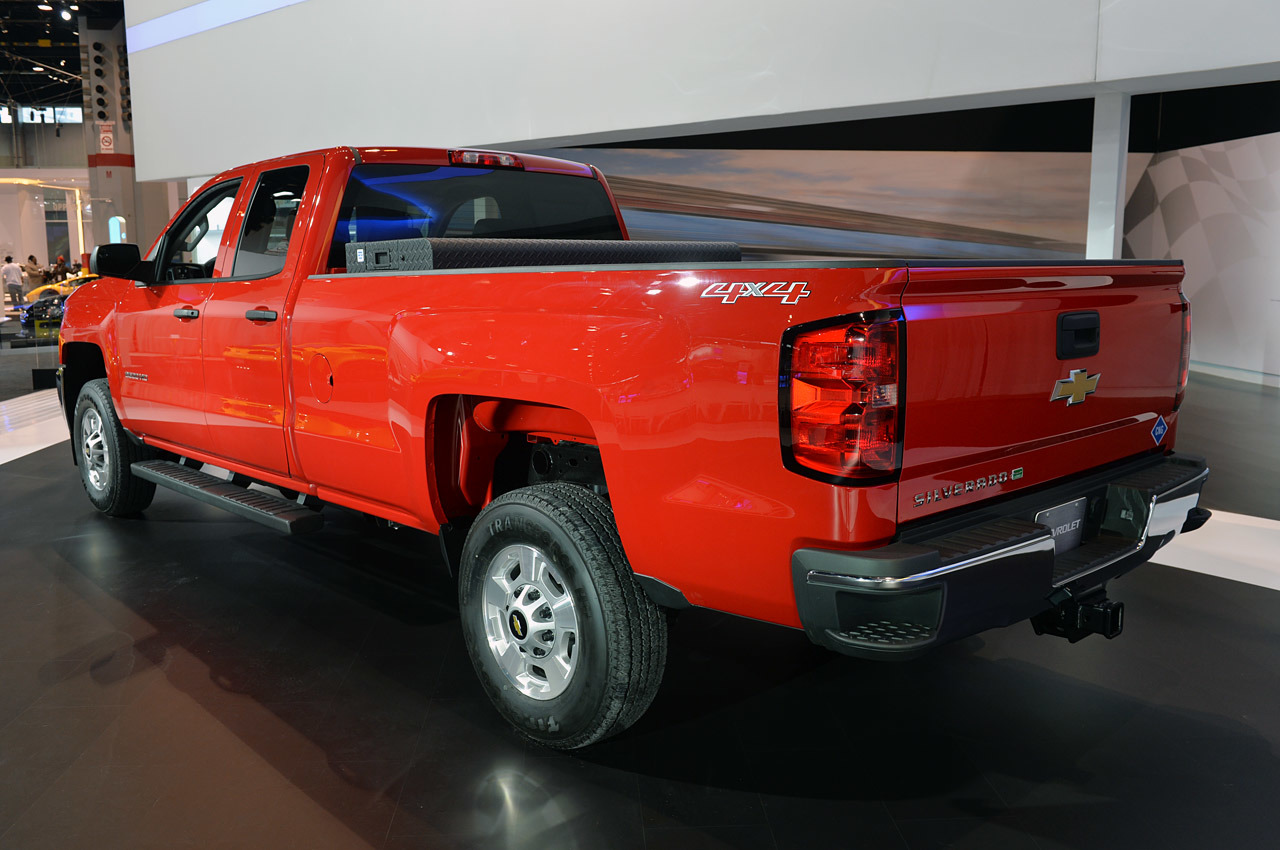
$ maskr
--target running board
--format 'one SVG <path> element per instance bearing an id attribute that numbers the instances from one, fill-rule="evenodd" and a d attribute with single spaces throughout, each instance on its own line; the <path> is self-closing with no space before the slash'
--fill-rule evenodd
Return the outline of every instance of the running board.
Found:
<path id="1" fill-rule="evenodd" d="M 133 475 L 174 491 L 285 533 L 293 534 L 315 531 L 325 523 L 320 513 L 281 497 L 243 487 L 178 463 L 163 460 L 137 461 L 130 466 Z"/>

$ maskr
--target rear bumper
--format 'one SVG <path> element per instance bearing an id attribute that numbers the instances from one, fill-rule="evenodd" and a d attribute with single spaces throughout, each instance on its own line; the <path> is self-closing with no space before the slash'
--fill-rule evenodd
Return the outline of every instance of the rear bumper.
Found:
<path id="1" fill-rule="evenodd" d="M 999 505 L 967 511 L 903 531 L 897 543 L 866 551 L 798 550 L 792 555 L 792 574 L 800 620 L 812 641 L 845 654 L 863 657 L 911 657 L 937 645 L 992 628 L 1008 625 L 1048 611 L 1064 598 L 1087 599 L 1105 588 L 1107 582 L 1141 565 L 1179 533 L 1200 528 L 1210 515 L 1197 505 L 1209 469 L 1202 458 L 1173 455 L 1126 464 Z M 1041 510 L 1082 498 L 1087 499 L 1084 544 L 1056 556 L 1051 529 L 1033 520 Z"/>

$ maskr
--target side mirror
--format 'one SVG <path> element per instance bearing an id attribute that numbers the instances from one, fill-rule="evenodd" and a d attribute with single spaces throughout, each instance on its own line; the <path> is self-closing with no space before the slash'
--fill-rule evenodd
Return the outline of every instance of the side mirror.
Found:
<path id="1" fill-rule="evenodd" d="M 151 284 L 151 263 L 143 263 L 138 245 L 129 243 L 98 245 L 93 251 L 90 260 L 90 271 L 101 276 L 113 277 L 133 280 L 143 285 Z"/>

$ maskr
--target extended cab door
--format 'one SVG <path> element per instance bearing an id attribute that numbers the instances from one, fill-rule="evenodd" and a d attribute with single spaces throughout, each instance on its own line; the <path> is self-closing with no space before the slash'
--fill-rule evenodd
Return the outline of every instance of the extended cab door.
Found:
<path id="1" fill-rule="evenodd" d="M 262 169 L 254 175 L 251 198 L 236 218 L 237 236 L 231 248 L 232 262 L 229 275 L 215 282 L 204 316 L 204 372 L 210 449 L 218 455 L 265 470 L 283 473 L 289 472 L 284 428 L 287 411 L 283 364 L 287 302 L 302 246 L 305 223 L 314 207 L 323 163 L 323 154 L 291 158 L 286 166 Z"/>
<path id="2" fill-rule="evenodd" d="M 232 176 L 205 189 L 188 203 L 152 249 L 156 282 L 150 285 L 122 287 L 116 323 L 122 375 L 117 391 L 126 425 L 136 433 L 202 449 L 209 443 L 203 401 L 204 383 L 201 361 L 203 312 L 215 277 L 226 272 L 226 225 L 244 181 L 240 176 Z"/>

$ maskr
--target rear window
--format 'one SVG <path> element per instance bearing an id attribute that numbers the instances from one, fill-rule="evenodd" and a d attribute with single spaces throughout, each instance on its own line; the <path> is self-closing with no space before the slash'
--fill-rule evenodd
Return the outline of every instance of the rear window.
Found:
<path id="1" fill-rule="evenodd" d="M 612 206 L 602 184 L 594 179 L 558 174 L 511 170 L 405 164 L 367 164 L 354 167 L 339 210 L 329 262 L 331 268 L 345 267 L 345 243 L 428 237 L 539 238 L 568 239 L 622 239 L 622 235 Z"/>

